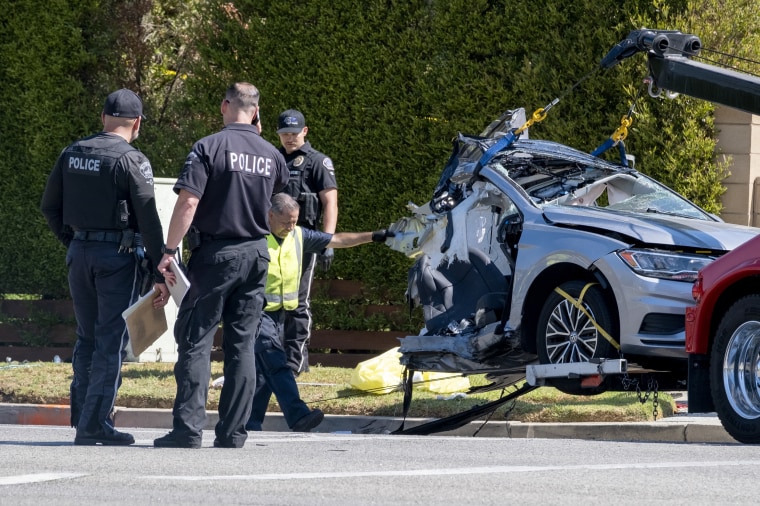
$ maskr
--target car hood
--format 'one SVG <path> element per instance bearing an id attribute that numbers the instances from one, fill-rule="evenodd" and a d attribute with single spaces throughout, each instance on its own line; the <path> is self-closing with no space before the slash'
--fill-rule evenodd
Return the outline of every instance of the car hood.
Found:
<path id="1" fill-rule="evenodd" d="M 662 214 L 640 214 L 577 206 L 547 206 L 542 209 L 545 219 L 556 225 L 582 228 L 586 230 L 595 230 L 605 234 L 613 233 L 622 234 L 639 245 L 660 246 L 670 246 L 712 250 L 725 252 L 734 249 L 748 240 L 760 234 L 760 228 L 749 227 L 721 222 L 676 217 Z"/>

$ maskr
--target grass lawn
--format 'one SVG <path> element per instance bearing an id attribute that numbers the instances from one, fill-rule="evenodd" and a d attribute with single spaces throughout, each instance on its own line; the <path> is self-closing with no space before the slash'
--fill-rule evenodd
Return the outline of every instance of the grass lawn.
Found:
<path id="1" fill-rule="evenodd" d="M 574 422 L 653 421 L 653 395 L 644 403 L 640 402 L 635 392 L 609 392 L 595 396 L 571 396 L 549 387 L 541 387 L 497 409 L 490 419 L 531 422 Z M 394 416 L 401 416 L 403 393 L 399 391 L 378 395 L 355 389 L 350 384 L 353 369 L 313 366 L 310 371 L 299 376 L 297 380 L 302 398 L 312 407 L 318 407 L 328 414 Z M 71 364 L 61 363 L 34 362 L 26 364 L 12 363 L 0 366 L 0 403 L 68 404 L 72 371 Z M 172 363 L 126 363 L 122 370 L 123 380 L 116 404 L 122 407 L 172 408 L 175 391 Z M 422 384 L 416 388 L 408 416 L 440 418 L 458 413 L 478 405 L 498 399 L 503 390 L 460 396 L 432 392 Z M 671 396 L 663 392 L 658 395 L 658 418 L 674 414 L 675 402 Z M 220 390 L 210 387 L 207 409 L 217 410 Z M 222 376 L 222 363 L 211 362 L 212 380 Z M 472 386 L 488 383 L 482 375 L 468 377 Z M 269 407 L 270 411 L 280 411 L 274 397 Z"/>

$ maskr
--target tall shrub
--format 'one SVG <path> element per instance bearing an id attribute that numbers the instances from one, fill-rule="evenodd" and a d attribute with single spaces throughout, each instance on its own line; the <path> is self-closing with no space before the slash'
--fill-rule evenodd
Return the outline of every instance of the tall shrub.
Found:
<path id="1" fill-rule="evenodd" d="M 647 59 L 643 54 L 609 71 L 599 70 L 599 62 L 609 49 L 635 28 L 674 29 L 669 24 L 687 5 L 676 6 L 673 13 L 647 1 L 549 0 L 540 4 L 479 0 L 388 2 L 341 0 L 319 0 L 295 4 L 241 0 L 234 2 L 208 2 L 203 16 L 208 27 L 198 45 L 199 57 L 187 82 L 189 92 L 206 98 L 212 113 L 222 89 L 230 80 L 247 79 L 261 88 L 265 136 L 277 144 L 274 121 L 278 112 L 292 106 L 305 112 L 313 145 L 333 157 L 340 188 L 339 230 L 358 230 L 385 226 L 406 214 L 406 202 L 425 203 L 450 151 L 449 140 L 459 131 L 476 133 L 507 108 L 525 107 L 528 114 L 560 98 L 545 120 L 531 128 L 530 136 L 551 139 L 591 151 L 613 133 L 638 96 L 635 120 L 626 144 L 642 170 L 689 196 L 710 210 L 717 211 L 722 170 L 713 163 L 711 105 L 698 101 L 663 102 L 640 94 Z M 358 278 L 403 292 L 408 261 L 388 249 L 359 249 L 339 251 L 329 277 Z"/>
<path id="2" fill-rule="evenodd" d="M 62 279 L 65 283 L 64 249 L 48 231 L 46 223 L 39 211 L 40 198 L 48 175 L 62 147 L 98 125 L 98 110 L 85 92 L 82 77 L 94 63 L 93 57 L 86 52 L 85 35 L 82 29 L 83 21 L 92 11 L 96 2 L 74 2 L 63 0 L 28 0 L 23 2 L 9 2 L 0 11 L 0 70 L 0 109 L 3 119 L 0 124 L 0 191 L 0 293 L 62 293 Z"/>

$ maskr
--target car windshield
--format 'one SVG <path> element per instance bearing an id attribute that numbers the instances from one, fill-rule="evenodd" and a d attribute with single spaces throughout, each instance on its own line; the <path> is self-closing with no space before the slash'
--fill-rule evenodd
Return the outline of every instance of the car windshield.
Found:
<path id="1" fill-rule="evenodd" d="M 713 217 L 694 204 L 662 184 L 632 168 L 611 162 L 551 141 L 519 139 L 493 156 L 487 164 L 490 168 L 505 175 L 521 187 L 538 207 L 555 205 L 564 206 L 591 206 L 616 212 L 657 214 L 712 221 L 716 221 Z M 453 194 L 453 187 L 465 182 L 475 174 L 479 161 L 486 150 L 497 142 L 498 138 L 477 137 L 460 134 L 455 143 L 455 148 L 435 192 L 439 194 L 445 189 L 448 195 Z"/>

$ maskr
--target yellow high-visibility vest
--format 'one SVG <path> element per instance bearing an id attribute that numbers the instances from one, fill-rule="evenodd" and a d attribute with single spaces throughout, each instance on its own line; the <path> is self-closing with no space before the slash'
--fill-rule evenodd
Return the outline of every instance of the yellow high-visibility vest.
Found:
<path id="1" fill-rule="evenodd" d="M 298 296 L 302 265 L 303 253 L 303 239 L 301 227 L 296 226 L 293 231 L 286 236 L 280 244 L 272 234 L 267 235 L 267 243 L 270 256 L 270 261 L 265 291 L 266 304 L 265 311 L 275 311 L 282 308 L 286 310 L 295 310 L 298 305 Z"/>

